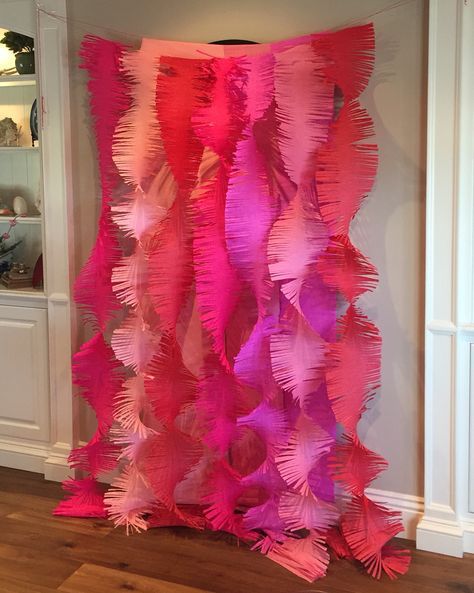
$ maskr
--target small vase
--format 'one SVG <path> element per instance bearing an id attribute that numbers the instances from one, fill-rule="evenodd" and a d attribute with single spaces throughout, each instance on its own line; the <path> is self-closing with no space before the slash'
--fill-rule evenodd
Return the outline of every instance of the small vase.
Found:
<path id="1" fill-rule="evenodd" d="M 16 69 L 19 74 L 35 74 L 35 64 L 34 51 L 30 52 L 22 52 L 16 54 L 15 63 Z"/>
<path id="2" fill-rule="evenodd" d="M 28 208 L 26 200 L 21 196 L 16 196 L 13 200 L 13 205 L 12 203 L 14 213 L 18 216 L 26 216 L 28 212 Z"/>

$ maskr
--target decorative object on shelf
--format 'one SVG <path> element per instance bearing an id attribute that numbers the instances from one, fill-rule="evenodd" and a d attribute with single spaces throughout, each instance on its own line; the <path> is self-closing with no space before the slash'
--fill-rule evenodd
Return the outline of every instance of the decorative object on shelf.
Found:
<path id="1" fill-rule="evenodd" d="M 4 286 L 10 289 L 15 289 L 32 287 L 32 275 L 28 266 L 24 263 L 18 262 L 13 262 L 9 271 L 4 272 L 1 277 L 1 281 Z"/>
<path id="2" fill-rule="evenodd" d="M 87 69 L 102 185 L 102 207 L 96 244 L 75 285 L 75 297 L 94 333 L 74 357 L 74 380 L 96 413 L 99 427 L 90 442 L 70 452 L 70 466 L 88 473 L 63 485 L 72 494 L 55 509 L 58 515 L 107 516 L 131 532 L 162 525 L 182 525 L 228 531 L 309 582 L 325 575 L 331 554 L 358 560 L 374 578 L 395 577 L 409 569 L 409 552 L 387 542 L 404 529 L 399 514 L 369 499 L 367 488 L 388 464 L 361 442 L 357 425 L 380 382 L 381 336 L 363 311 L 357 297 L 377 286 L 377 270 L 349 239 L 350 224 L 372 186 L 377 168 L 377 146 L 368 139 L 373 135 L 372 120 L 358 100 L 373 70 L 375 37 L 372 24 L 256 46 L 224 46 L 144 40 L 139 51 L 99 38 L 88 36 L 82 44 L 83 67 Z M 117 469 L 119 473 L 104 496 L 97 479 L 104 472 Z M 336 85 L 345 98 L 335 119 Z M 194 506 L 181 505 L 182 494 L 198 496 Z M 189 358 L 190 341 L 202 359 Z M 194 331 L 186 334 L 192 310 Z"/>
<path id="3" fill-rule="evenodd" d="M 13 262 L 11 266 L 10 271 L 19 276 L 26 277 L 28 272 L 29 268 L 25 263 L 21 262 Z"/>
<path id="4" fill-rule="evenodd" d="M 19 143 L 19 139 L 21 130 L 21 126 L 19 126 L 14 122 L 12 118 L 6 117 L 0 121 L 0 147 L 17 147 Z"/>
<path id="5" fill-rule="evenodd" d="M 0 277 L 4 272 L 9 271 L 9 270 L 11 266 L 11 262 L 10 262 L 6 259 L 0 259 Z"/>
<path id="6" fill-rule="evenodd" d="M 16 68 L 9 68 L 1 70 L 0 71 L 0 77 L 3 76 L 9 76 L 14 74 L 17 72 Z"/>
<path id="7" fill-rule="evenodd" d="M 2 203 L 0 203 L 0 216 L 4 217 L 7 216 L 12 216 L 15 214 L 14 213 L 6 204 Z"/>
<path id="8" fill-rule="evenodd" d="M 21 196 L 15 196 L 12 204 L 14 213 L 18 216 L 26 216 L 28 213 L 28 208 L 26 200 Z"/>
<path id="9" fill-rule="evenodd" d="M 44 283 L 43 266 L 43 256 L 41 253 L 36 262 L 33 270 L 32 283 L 33 288 L 38 289 L 43 288 Z"/>
<path id="10" fill-rule="evenodd" d="M 33 103 L 30 114 L 30 129 L 32 140 L 32 146 L 35 146 L 35 142 L 37 142 L 39 137 L 38 134 L 38 119 L 37 102 L 36 97 Z"/>
<path id="11" fill-rule="evenodd" d="M 0 42 L 6 46 L 11 51 L 15 54 L 15 63 L 18 74 L 35 74 L 34 39 L 25 35 L 11 31 L 7 31 L 4 35 Z"/>
<path id="12" fill-rule="evenodd" d="M 11 235 L 11 229 L 16 226 L 17 222 L 17 216 L 9 221 L 9 225 L 8 230 L 0 235 L 0 260 L 12 253 L 15 249 L 22 241 L 20 240 L 10 243 Z"/>

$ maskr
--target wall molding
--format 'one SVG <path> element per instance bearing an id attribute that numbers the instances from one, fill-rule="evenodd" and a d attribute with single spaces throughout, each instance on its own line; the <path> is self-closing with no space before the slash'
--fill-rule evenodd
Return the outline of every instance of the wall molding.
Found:
<path id="1" fill-rule="evenodd" d="M 31 472 L 43 474 L 45 479 L 55 481 L 62 481 L 71 476 L 73 472 L 69 468 L 67 461 L 70 450 L 70 446 L 66 443 L 57 443 L 52 446 L 47 443 L 30 441 L 23 439 L 10 438 L 1 436 L 0 441 L 0 466 L 13 468 Z"/>
<path id="2" fill-rule="evenodd" d="M 53 481 L 63 481 L 72 476 L 74 472 L 70 468 L 68 462 L 68 457 L 71 449 L 68 443 L 57 442 L 49 449 L 47 458 L 44 460 L 43 471 L 45 479 Z"/>
<path id="3" fill-rule="evenodd" d="M 417 548 L 458 557 L 474 549 L 474 509 L 469 507 L 469 475 L 474 456 L 473 438 L 474 424 L 472 405 L 474 395 L 470 379 L 474 322 L 473 291 L 474 244 L 473 223 L 474 204 L 472 159 L 474 155 L 472 104 L 474 99 L 474 3 L 461 0 L 429 0 L 429 33 L 427 156 L 425 338 L 425 442 L 424 509 L 422 518 L 417 527 Z"/>
<path id="4" fill-rule="evenodd" d="M 416 529 L 423 516 L 424 502 L 422 497 L 396 492 L 372 488 L 369 488 L 364 491 L 370 499 L 385 506 L 394 511 L 400 512 L 404 530 L 397 536 L 399 537 L 414 540 L 416 539 Z M 110 485 L 118 475 L 118 471 L 112 471 L 99 477 L 102 483 Z M 86 442 L 81 441 L 78 446 L 84 446 Z M 473 525 L 473 538 L 474 536 L 474 523 Z"/>
<path id="5" fill-rule="evenodd" d="M 423 516 L 424 504 L 423 497 L 402 493 L 372 488 L 368 488 L 365 492 L 369 498 L 375 502 L 383 504 L 392 510 L 400 512 L 401 514 L 404 531 L 397 536 L 400 537 L 415 540 L 417 527 Z"/>
<path id="6" fill-rule="evenodd" d="M 464 533 L 463 532 L 464 542 L 464 553 L 474 554 L 474 519 L 466 519 L 462 522 Z"/>
<path id="7" fill-rule="evenodd" d="M 0 440 L 0 466 L 9 467 L 31 472 L 40 473 L 44 473 L 44 463 L 48 456 L 49 448 L 46 444 L 26 442 L 19 441 L 2 437 Z"/>
<path id="8" fill-rule="evenodd" d="M 416 538 L 417 548 L 423 550 L 458 557 L 463 557 L 464 547 L 463 529 L 461 523 L 455 520 L 451 521 L 440 519 L 435 519 L 425 515 L 418 525 L 416 532 Z"/>
<path id="9" fill-rule="evenodd" d="M 44 202 L 43 244 L 45 255 L 45 290 L 47 297 L 48 319 L 49 362 L 50 426 L 48 454 L 44 464 L 44 474 L 47 479 L 62 481 L 71 473 L 67 466 L 67 457 L 75 441 L 77 428 L 75 424 L 76 406 L 72 393 L 71 360 L 75 327 L 70 302 L 71 286 L 71 272 L 74 268 L 73 261 L 73 203 L 71 173 L 71 146 L 67 25 L 64 19 L 67 13 L 65 0 L 42 0 L 42 10 L 37 10 L 38 59 L 40 64 L 39 73 L 42 110 L 41 115 L 41 134 L 44 195 L 48 197 Z"/>

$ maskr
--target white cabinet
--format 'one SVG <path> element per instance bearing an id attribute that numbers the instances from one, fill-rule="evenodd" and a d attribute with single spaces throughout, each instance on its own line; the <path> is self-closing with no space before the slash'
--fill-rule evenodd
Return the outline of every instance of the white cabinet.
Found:
<path id="1" fill-rule="evenodd" d="M 32 267 L 42 252 L 44 286 L 38 289 L 28 286 L 7 287 L 0 285 L 0 465 L 44 473 L 47 478 L 61 480 L 69 475 L 67 459 L 73 440 L 73 405 L 71 378 L 71 362 L 70 267 L 69 248 L 72 243 L 71 222 L 69 88 L 66 13 L 65 0 L 43 0 L 39 9 L 35 0 L 0 0 L 0 29 L 13 31 L 35 38 L 36 74 L 13 74 L 0 64 L 0 119 L 10 117 L 23 128 L 17 145 L 0 147 L 0 201 L 11 207 L 15 195 L 21 195 L 27 202 L 29 213 L 10 229 L 13 240 L 22 242 L 14 253 L 14 260 Z M 30 129 L 30 112 L 35 97 L 38 105 L 39 141 L 33 145 Z M 10 216 L 0 217 L 0 235 L 8 231 Z"/>
<path id="2" fill-rule="evenodd" d="M 49 438 L 49 402 L 47 312 L 43 309 L 12 306 L 0 306 L 0 342 L 2 346 L 0 360 L 0 435 L 12 439 L 48 442 Z"/>

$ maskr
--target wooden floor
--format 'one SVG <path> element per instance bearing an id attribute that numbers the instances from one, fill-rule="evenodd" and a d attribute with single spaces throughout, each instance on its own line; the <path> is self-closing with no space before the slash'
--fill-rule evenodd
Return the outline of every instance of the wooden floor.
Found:
<path id="1" fill-rule="evenodd" d="M 327 578 L 312 584 L 303 581 L 259 554 L 251 551 L 220 534 L 202 533 L 183 528 L 151 530 L 145 534 L 127 537 L 122 530 L 112 528 L 107 521 L 54 518 L 50 513 L 61 496 L 59 484 L 44 481 L 40 475 L 0 468 L 0 593 L 124 593 L 131 591 L 142 593 L 433 593 L 474 593 L 474 556 L 460 560 L 414 550 L 412 565 L 408 574 L 396 582 L 372 580 L 355 565 L 346 561 L 331 562 Z"/>

